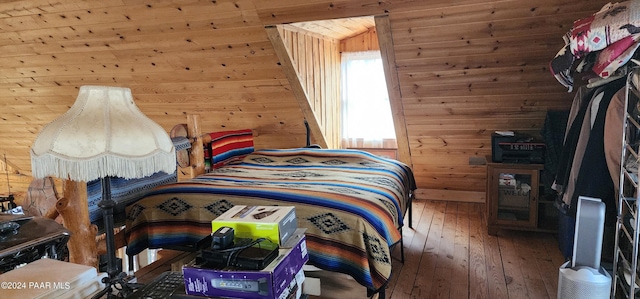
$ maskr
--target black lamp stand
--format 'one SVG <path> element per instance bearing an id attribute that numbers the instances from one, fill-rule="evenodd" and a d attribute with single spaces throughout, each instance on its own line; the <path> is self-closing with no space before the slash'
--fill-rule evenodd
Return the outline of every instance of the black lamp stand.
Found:
<path id="1" fill-rule="evenodd" d="M 117 264 L 118 260 L 115 253 L 114 221 L 113 213 L 116 203 L 111 198 L 110 176 L 101 178 L 102 192 L 102 197 L 97 206 L 102 210 L 106 240 L 107 258 L 107 271 L 108 277 L 103 278 L 102 282 L 105 283 L 105 288 L 91 298 L 94 299 L 101 298 L 106 294 L 108 298 L 123 298 L 131 294 L 137 286 L 129 283 L 125 280 L 126 274 L 120 270 Z"/>

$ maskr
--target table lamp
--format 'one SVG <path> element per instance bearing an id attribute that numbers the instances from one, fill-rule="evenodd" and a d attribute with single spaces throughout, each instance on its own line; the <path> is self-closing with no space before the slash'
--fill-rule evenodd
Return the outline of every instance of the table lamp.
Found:
<path id="1" fill-rule="evenodd" d="M 163 128 L 144 115 L 135 104 L 129 88 L 101 86 L 81 86 L 75 102 L 67 112 L 43 128 L 32 145 L 31 152 L 32 173 L 36 179 L 51 176 L 74 181 L 88 181 L 101 179 L 102 187 L 102 197 L 98 205 L 103 210 L 107 250 L 107 270 L 108 276 L 105 280 L 106 287 L 97 297 L 107 294 L 110 299 L 113 295 L 112 287 L 118 284 L 127 284 L 123 281 L 125 276 L 116 265 L 113 212 L 114 202 L 111 198 L 110 177 L 121 177 L 127 179 L 146 177 L 160 171 L 172 174 L 176 169 L 176 160 L 175 149 L 169 136 Z"/>

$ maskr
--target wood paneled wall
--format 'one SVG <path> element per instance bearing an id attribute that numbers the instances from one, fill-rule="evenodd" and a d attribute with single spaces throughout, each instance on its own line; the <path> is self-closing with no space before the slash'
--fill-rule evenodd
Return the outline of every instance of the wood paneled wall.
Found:
<path id="1" fill-rule="evenodd" d="M 376 28 L 372 27 L 367 31 L 351 37 L 344 39 L 340 41 L 340 52 L 354 52 L 365 51 L 380 50 Z"/>
<path id="2" fill-rule="evenodd" d="M 21 174 L 10 166 L 6 165 L 4 161 L 0 161 L 0 197 L 6 197 L 10 195 L 14 196 L 16 205 L 23 205 L 26 210 L 28 208 L 24 204 L 24 200 L 30 190 L 31 185 L 34 180 L 30 175 Z M 8 208 L 8 204 L 4 204 L 4 208 Z M 62 182 L 59 179 L 58 183 Z M 57 190 L 61 192 L 61 189 Z M 59 187 L 63 186 L 60 184 Z"/>
<path id="3" fill-rule="evenodd" d="M 303 31 L 291 26 L 284 25 L 279 27 L 283 41 L 294 64 L 300 81 L 305 89 L 310 105 L 323 132 L 329 148 L 340 148 L 340 125 L 341 121 L 340 104 L 340 62 L 339 41 L 327 37 L 317 36 L 309 32 Z"/>
<path id="4" fill-rule="evenodd" d="M 469 157 L 489 155 L 491 131 L 508 129 L 532 133 L 539 133 L 547 109 L 568 109 L 572 96 L 549 74 L 548 63 L 563 44 L 561 36 L 571 28 L 573 21 L 596 12 L 608 1 L 600 0 L 458 0 L 454 1 L 376 0 L 215 0 L 101 0 L 71 1 L 27 0 L 0 2 L 0 153 L 7 155 L 8 163 L 17 173 L 30 175 L 29 147 L 42 127 L 66 111 L 74 102 L 79 86 L 87 84 L 129 86 L 141 110 L 169 131 L 175 123 L 184 123 L 187 114 L 201 114 L 203 131 L 249 128 L 256 130 L 256 147 L 293 147 L 305 144 L 303 116 L 265 30 L 265 26 L 323 19 L 385 14 L 389 16 L 397 70 L 414 170 L 421 196 L 454 200 L 482 199 L 486 180 L 484 167 L 468 165 Z"/>
<path id="5" fill-rule="evenodd" d="M 558 39 L 572 27 L 572 22 L 598 11 L 604 2 L 572 1 L 538 1 L 534 2 L 510 1 L 484 3 L 480 2 L 442 8 L 409 9 L 390 14 L 398 70 L 413 164 L 418 184 L 427 190 L 428 197 L 448 199 L 453 195 L 472 200 L 484 195 L 486 174 L 485 166 L 469 165 L 469 157 L 491 155 L 490 134 L 497 130 L 512 130 L 539 136 L 546 112 L 553 109 L 568 109 L 573 96 L 551 76 L 548 64 L 564 43 Z M 469 191 L 449 193 L 442 190 Z"/>

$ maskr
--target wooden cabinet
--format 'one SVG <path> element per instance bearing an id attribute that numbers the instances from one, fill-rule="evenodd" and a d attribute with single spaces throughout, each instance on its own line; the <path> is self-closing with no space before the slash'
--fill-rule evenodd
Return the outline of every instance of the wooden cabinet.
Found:
<path id="1" fill-rule="evenodd" d="M 486 198 L 488 233 L 494 236 L 499 228 L 511 229 L 545 231 L 555 231 L 557 226 L 557 212 L 552 200 L 541 199 L 544 192 L 540 183 L 540 175 L 544 166 L 540 164 L 520 164 L 494 163 L 488 162 L 487 167 L 487 177 Z"/>

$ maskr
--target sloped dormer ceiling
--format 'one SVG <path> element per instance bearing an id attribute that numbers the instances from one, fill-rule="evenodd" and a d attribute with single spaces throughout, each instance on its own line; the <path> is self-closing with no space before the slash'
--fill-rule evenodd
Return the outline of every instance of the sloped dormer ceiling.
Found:
<path id="1" fill-rule="evenodd" d="M 414 170 L 418 185 L 428 197 L 464 200 L 484 194 L 486 180 L 485 167 L 468 165 L 469 157 L 490 155 L 490 135 L 492 131 L 509 129 L 533 133 L 539 132 L 547 109 L 568 109 L 572 96 L 549 74 L 548 63 L 563 44 L 561 36 L 571 28 L 573 21 L 598 11 L 607 1 L 582 0 L 440 1 L 315 0 L 311 1 L 274 0 L 98 0 L 76 1 L 25 0 L 0 2 L 0 154 L 6 154 L 14 193 L 29 187 L 20 180 L 30 173 L 29 149 L 39 131 L 72 105 L 81 84 L 129 86 L 140 109 L 168 131 L 176 124 L 185 122 L 187 114 L 201 114 L 203 131 L 248 128 L 256 130 L 256 147 L 292 147 L 305 145 L 304 117 L 264 27 L 271 25 L 388 14 L 395 54 L 394 61 L 399 83 L 392 87 L 401 95 Z M 0 182 L 0 194 L 7 189 Z"/>
<path id="2" fill-rule="evenodd" d="M 342 40 L 365 32 L 371 28 L 375 27 L 375 22 L 373 17 L 369 16 L 364 17 L 335 19 L 329 20 L 322 20 L 307 22 L 300 22 L 288 24 L 289 26 L 297 28 L 302 31 L 314 33 L 335 40 Z"/>

